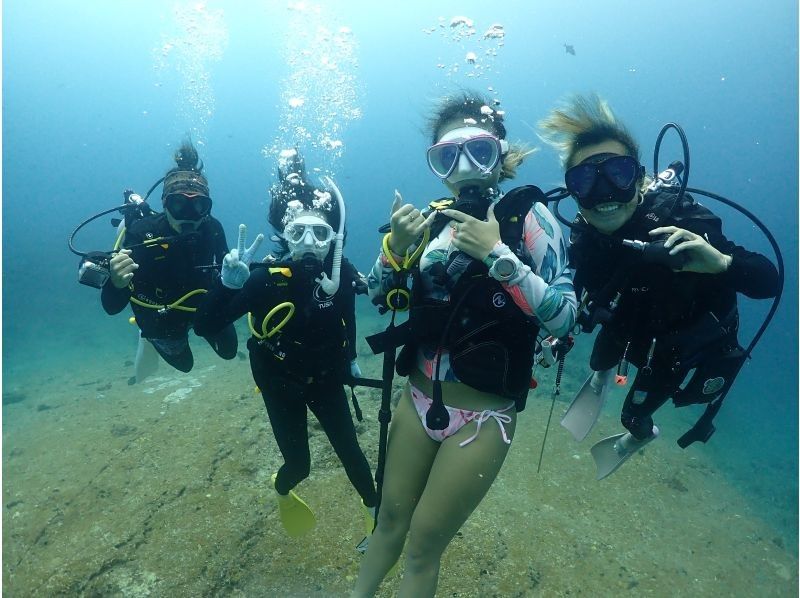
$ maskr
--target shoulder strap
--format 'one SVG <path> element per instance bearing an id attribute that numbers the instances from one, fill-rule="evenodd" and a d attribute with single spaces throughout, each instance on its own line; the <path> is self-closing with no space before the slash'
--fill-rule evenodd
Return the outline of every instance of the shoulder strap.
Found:
<path id="1" fill-rule="evenodd" d="M 250 265 L 250 271 L 262 270 L 266 270 L 267 277 L 270 283 L 280 286 L 286 286 L 293 275 L 292 268 L 288 263 L 275 261 L 266 263 L 262 262 L 254 263 Z"/>
<path id="2" fill-rule="evenodd" d="M 511 189 L 495 205 L 494 214 L 500 225 L 501 241 L 513 248 L 517 247 L 522 237 L 522 233 L 526 216 L 531 209 L 534 203 L 539 202 L 546 205 L 547 200 L 545 195 L 536 185 L 525 185 Z M 435 199 L 429 203 L 429 209 L 439 211 L 446 208 L 455 207 L 456 201 L 453 197 Z M 437 236 L 448 222 L 449 218 L 437 216 L 431 227 L 431 237 Z"/>
<path id="3" fill-rule="evenodd" d="M 517 247 L 522 239 L 525 219 L 528 213 L 536 202 L 546 204 L 546 198 L 543 192 L 537 187 L 533 185 L 525 185 L 510 190 L 499 200 L 495 207 L 494 212 L 500 227 L 501 240 L 513 250 Z"/>
<path id="4" fill-rule="evenodd" d="M 437 237 L 448 223 L 449 219 L 439 212 L 444 209 L 453 207 L 456 202 L 455 198 L 449 197 L 445 197 L 429 201 L 429 210 L 438 212 L 431 226 L 430 238 L 434 238 Z"/>

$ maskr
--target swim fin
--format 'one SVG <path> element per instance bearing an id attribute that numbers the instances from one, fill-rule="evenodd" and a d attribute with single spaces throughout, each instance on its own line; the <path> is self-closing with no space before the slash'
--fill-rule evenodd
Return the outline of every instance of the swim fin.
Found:
<path id="1" fill-rule="evenodd" d="M 595 444 L 591 450 L 597 469 L 596 480 L 602 480 L 616 471 L 629 457 L 637 452 L 659 435 L 659 429 L 654 424 L 651 436 L 641 440 L 636 440 L 629 432 L 608 437 Z"/>
<path id="2" fill-rule="evenodd" d="M 278 504 L 280 518 L 283 526 L 287 534 L 291 537 L 299 537 L 311 531 L 316 525 L 316 519 L 311 509 L 294 491 L 290 491 L 287 495 L 281 495 L 276 490 L 276 496 Z M 278 474 L 273 474 L 271 479 L 274 486 Z"/>
<path id="3" fill-rule="evenodd" d="M 372 534 L 376 524 L 375 519 L 375 507 L 366 507 L 362 499 L 361 503 L 363 511 L 366 536 L 360 541 L 356 547 L 356 550 L 362 554 L 366 553 L 369 543 L 369 539 Z"/>
<path id="4" fill-rule="evenodd" d="M 128 384 L 130 385 L 141 382 L 146 378 L 154 373 L 158 370 L 159 362 L 159 355 L 154 346 L 147 339 L 143 338 L 140 331 L 134 368 L 134 376 L 129 379 Z"/>
<path id="5" fill-rule="evenodd" d="M 597 421 L 609 390 L 609 380 L 613 369 L 593 372 L 578 392 L 562 418 L 561 425 L 571 432 L 576 441 L 582 441 L 589 433 Z"/>

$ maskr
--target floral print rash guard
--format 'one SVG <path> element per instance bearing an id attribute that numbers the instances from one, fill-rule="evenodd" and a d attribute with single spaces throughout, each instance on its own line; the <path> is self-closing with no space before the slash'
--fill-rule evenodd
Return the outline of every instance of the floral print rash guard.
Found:
<path id="1" fill-rule="evenodd" d="M 535 203 L 525 218 L 522 241 L 523 259 L 519 259 L 510 247 L 499 241 L 491 251 L 493 257 L 508 256 L 517 263 L 517 271 L 512 279 L 500 283 L 521 310 L 549 334 L 558 337 L 566 335 L 575 324 L 577 304 L 572 282 L 572 273 L 568 269 L 566 244 L 557 221 L 544 204 Z M 417 280 L 421 282 L 425 297 L 440 300 L 448 300 L 450 287 L 464 271 L 472 258 L 462 253 L 456 256 L 447 268 L 448 285 L 440 277 L 432 276 L 432 269 L 441 271 L 441 267 L 433 268 L 436 263 L 448 264 L 453 253 L 458 251 L 453 244 L 453 229 L 446 225 L 437 237 L 431 239 L 422 254 L 419 262 L 420 274 Z M 420 346 L 417 357 L 417 365 L 429 378 L 434 379 L 438 359 L 442 359 L 439 376 L 443 381 L 458 381 L 450 367 L 447 351 L 443 350 L 439 356 L 434 346 Z M 368 275 L 369 294 L 372 299 L 390 291 L 393 268 L 382 252 Z"/>

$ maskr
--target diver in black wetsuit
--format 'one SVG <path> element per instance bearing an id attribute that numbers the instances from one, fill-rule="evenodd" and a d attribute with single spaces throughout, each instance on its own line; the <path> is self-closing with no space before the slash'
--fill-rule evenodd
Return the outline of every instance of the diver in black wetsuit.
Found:
<path id="1" fill-rule="evenodd" d="M 154 371 L 157 361 L 153 348 L 168 363 L 184 373 L 193 368 L 193 356 L 188 340 L 188 330 L 192 328 L 197 304 L 210 285 L 215 271 L 205 266 L 220 264 L 228 250 L 225 234 L 219 221 L 210 215 L 212 203 L 207 182 L 196 149 L 186 140 L 175 154 L 176 167 L 168 171 L 164 179 L 162 198 L 164 213 L 152 213 L 131 222 L 125 231 L 123 248 L 110 259 L 110 277 L 102 288 L 101 299 L 105 311 L 111 315 L 120 313 L 130 301 L 140 332 L 140 343 L 137 355 L 136 374 L 128 383 L 140 381 Z M 237 336 L 232 323 L 211 335 L 203 335 L 217 354 L 224 359 L 231 359 L 237 355 Z"/>
<path id="2" fill-rule="evenodd" d="M 194 327 L 198 334 L 211 335 L 247 313 L 252 336 L 247 340 L 252 374 L 264 400 L 271 426 L 285 463 L 273 477 L 282 524 L 289 535 L 299 536 L 313 529 L 316 521 L 312 510 L 291 490 L 310 475 L 310 456 L 307 427 L 308 409 L 316 416 L 366 508 L 370 532 L 377 499 L 371 469 L 359 445 L 343 384 L 361 375 L 356 360 L 355 294 L 366 291 L 366 283 L 351 263 L 341 256 L 344 227 L 344 204 L 334 183 L 327 178 L 328 191 L 322 191 L 307 182 L 302 160 L 295 150 L 284 150 L 279 163 L 279 183 L 273 187 L 269 221 L 279 235 L 278 255 L 248 268 L 263 235 L 245 250 L 245 227 L 241 224 L 238 247 L 225 256 L 221 276 L 200 307 Z"/>
<path id="3" fill-rule="evenodd" d="M 728 390 L 745 357 L 737 338 L 738 325 L 737 292 L 759 299 L 774 297 L 780 288 L 777 268 L 765 257 L 738 246 L 723 236 L 721 220 L 687 194 L 681 197 L 676 186 L 647 180 L 640 164 L 638 144 L 598 96 L 576 97 L 570 105 L 555 111 L 541 123 L 546 138 L 561 151 L 567 189 L 579 204 L 579 213 L 573 224 L 570 252 L 576 292 L 585 292 L 579 322 L 586 331 L 600 325 L 589 364 L 594 373 L 584 385 L 562 421 L 578 440 L 587 435 L 596 418 L 616 367 L 616 383 L 626 384 L 628 362 L 639 369 L 622 407 L 621 422 L 630 433 L 613 436 L 596 444 L 592 450 L 599 480 L 614 472 L 628 457 L 659 434 L 651 415 L 671 397 L 676 406 L 711 402 Z M 681 388 L 682 381 L 694 370 L 689 382 Z"/>

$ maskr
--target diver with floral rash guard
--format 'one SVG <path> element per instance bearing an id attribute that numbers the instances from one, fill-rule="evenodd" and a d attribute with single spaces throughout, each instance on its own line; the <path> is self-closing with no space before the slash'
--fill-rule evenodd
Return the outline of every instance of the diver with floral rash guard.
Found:
<path id="1" fill-rule="evenodd" d="M 404 573 L 398 596 L 434 596 L 442 553 L 488 490 L 500 470 L 514 435 L 517 413 L 523 409 L 531 382 L 534 346 L 540 328 L 557 337 L 569 333 L 575 321 L 576 305 L 562 232 L 543 202 L 546 198 L 536 186 L 521 186 L 502 194 L 497 183 L 512 176 L 527 152 L 507 142 L 502 113 L 489 108 L 491 102 L 476 93 L 467 92 L 446 99 L 431 116 L 428 166 L 454 196 L 431 203 L 428 215 L 396 194 L 391 216 L 391 231 L 384 239 L 383 250 L 368 276 L 369 294 L 377 305 L 397 305 L 397 297 L 407 296 L 410 309 L 408 324 L 398 327 L 404 345 L 397 362 L 397 372 L 410 378 L 391 421 L 378 519 L 352 597 L 372 596 L 405 547 Z M 410 274 L 411 289 L 404 283 Z"/>
<path id="2" fill-rule="evenodd" d="M 360 496 L 370 531 L 374 525 L 375 488 L 370 466 L 359 445 L 343 384 L 361 376 L 356 359 L 355 295 L 366 290 L 366 284 L 354 266 L 342 256 L 345 214 L 343 197 L 332 180 L 325 178 L 326 189 L 318 189 L 307 180 L 304 164 L 296 149 L 281 151 L 278 170 L 279 182 L 272 188 L 269 221 L 277 233 L 278 248 L 263 262 L 250 265 L 263 235 L 246 249 L 244 224 L 240 226 L 238 247 L 224 257 L 221 275 L 200 308 L 195 326 L 200 333 L 211 334 L 246 314 L 252 335 L 248 341 L 251 371 L 264 402 L 272 429 L 284 462 L 272 479 L 282 525 L 289 536 L 299 536 L 312 530 L 317 521 L 311 509 L 292 489 L 309 476 L 311 464 L 307 419 L 309 410 L 315 415 L 345 469 L 346 474 Z"/>

